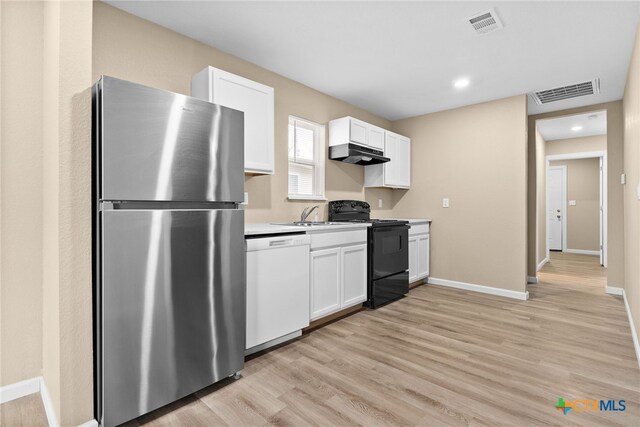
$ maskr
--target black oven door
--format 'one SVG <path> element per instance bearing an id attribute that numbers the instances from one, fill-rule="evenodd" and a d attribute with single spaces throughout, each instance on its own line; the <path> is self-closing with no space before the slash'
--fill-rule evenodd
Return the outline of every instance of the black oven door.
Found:
<path id="1" fill-rule="evenodd" d="M 374 227 L 372 230 L 372 239 L 370 247 L 371 255 L 371 279 L 375 280 L 408 270 L 408 231 L 409 227 L 406 225 L 390 226 Z"/>

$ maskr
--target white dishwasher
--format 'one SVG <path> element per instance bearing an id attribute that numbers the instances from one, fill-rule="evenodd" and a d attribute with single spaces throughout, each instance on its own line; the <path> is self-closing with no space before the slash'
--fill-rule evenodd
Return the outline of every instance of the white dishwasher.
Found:
<path id="1" fill-rule="evenodd" d="M 246 239 L 247 273 L 247 290 L 245 355 L 251 354 L 301 335 L 301 329 L 309 325 L 309 262 L 310 236 L 303 234 L 260 236 Z"/>

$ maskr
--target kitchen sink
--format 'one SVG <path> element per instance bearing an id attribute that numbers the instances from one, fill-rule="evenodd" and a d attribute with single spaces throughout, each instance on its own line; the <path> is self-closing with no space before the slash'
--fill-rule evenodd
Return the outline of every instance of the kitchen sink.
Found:
<path id="1" fill-rule="evenodd" d="M 340 222 L 320 221 L 296 221 L 298 222 L 284 223 L 272 223 L 272 225 L 294 226 L 311 227 L 315 226 L 338 225 L 351 225 L 347 222 Z"/>

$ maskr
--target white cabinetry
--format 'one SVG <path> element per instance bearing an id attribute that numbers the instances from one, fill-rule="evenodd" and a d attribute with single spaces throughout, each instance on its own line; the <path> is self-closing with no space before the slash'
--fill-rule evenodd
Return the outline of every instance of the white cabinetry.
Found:
<path id="1" fill-rule="evenodd" d="M 365 302 L 367 295 L 367 260 L 366 229 L 359 230 L 311 234 L 310 271 L 310 319 L 315 320 L 338 311 Z"/>
<path id="2" fill-rule="evenodd" d="M 411 178 L 411 140 L 404 136 L 389 131 L 385 131 L 385 144 L 384 153 L 385 157 L 391 158 L 389 162 L 373 165 L 365 166 L 365 187 L 375 187 L 410 188 Z"/>
<path id="3" fill-rule="evenodd" d="M 344 308 L 366 301 L 367 292 L 366 280 L 367 274 L 367 244 L 363 244 L 341 248 L 341 260 L 342 264 L 341 269 L 342 275 L 341 280 L 342 284 L 341 307 Z"/>
<path id="4" fill-rule="evenodd" d="M 348 116 L 338 119 L 332 120 L 329 124 L 329 145 L 334 146 L 348 143 L 352 143 L 379 150 L 384 150 L 384 134 L 385 130 L 381 128 Z"/>
<path id="5" fill-rule="evenodd" d="M 310 318 L 314 319 L 336 311 L 340 309 L 341 257 L 341 248 L 333 248 L 310 252 L 310 295 L 311 309 Z"/>
<path id="6" fill-rule="evenodd" d="M 429 276 L 429 223 L 425 224 L 411 225 L 409 232 L 409 284 L 426 278 Z"/>
<path id="7" fill-rule="evenodd" d="M 192 96 L 197 97 L 224 106 L 239 110 L 244 112 L 245 173 L 260 174 L 274 174 L 274 89 L 270 87 L 213 67 L 207 67 L 192 78 L 191 91 Z"/>

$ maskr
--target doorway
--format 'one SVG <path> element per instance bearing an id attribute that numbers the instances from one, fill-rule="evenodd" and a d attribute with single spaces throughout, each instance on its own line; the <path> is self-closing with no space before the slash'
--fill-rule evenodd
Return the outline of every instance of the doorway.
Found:
<path id="1" fill-rule="evenodd" d="M 606 268 L 607 252 L 607 229 L 606 225 L 607 201 L 606 151 L 595 151 L 553 155 L 546 156 L 547 183 L 546 187 L 547 201 L 546 223 L 547 227 L 547 256 L 550 257 L 551 251 L 556 251 L 593 256 L 598 256 L 600 265 Z"/>
<path id="2" fill-rule="evenodd" d="M 535 121 L 536 133 L 536 261 L 539 278 L 534 283 L 548 283 L 551 279 L 556 284 L 563 282 L 563 278 L 571 277 L 572 286 L 591 285 L 591 291 L 605 292 L 606 288 L 607 238 L 607 112 L 603 110 L 539 120 Z"/>

